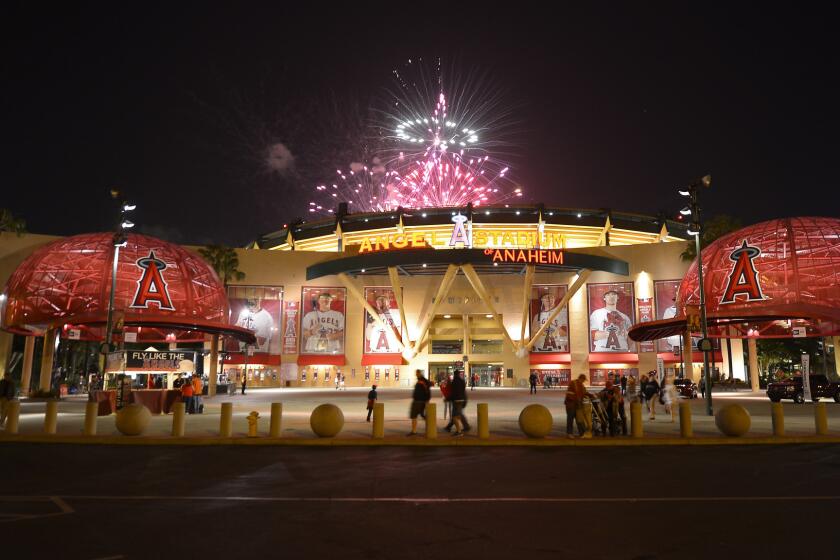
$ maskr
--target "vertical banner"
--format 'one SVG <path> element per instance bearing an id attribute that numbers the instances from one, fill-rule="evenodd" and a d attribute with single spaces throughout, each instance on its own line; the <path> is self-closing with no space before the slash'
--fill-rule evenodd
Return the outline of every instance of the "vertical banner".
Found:
<path id="1" fill-rule="evenodd" d="M 590 352 L 635 352 L 635 343 L 629 339 L 628 332 L 634 322 L 632 318 L 634 314 L 634 294 L 632 281 L 621 283 L 587 284 L 590 338 Z"/>
<path id="2" fill-rule="evenodd" d="M 657 373 L 658 381 L 661 386 L 666 376 L 664 361 L 662 358 L 657 357 Z"/>
<path id="3" fill-rule="evenodd" d="M 565 295 L 568 289 L 566 285 L 533 285 L 530 303 L 530 333 L 536 333 L 547 321 L 558 304 Z M 554 319 L 536 341 L 531 350 L 532 353 L 562 353 L 569 352 L 569 339 L 568 306 L 566 306 Z"/>
<path id="4" fill-rule="evenodd" d="M 346 292 L 344 288 L 302 287 L 301 305 L 303 316 L 301 323 L 301 337 L 300 354 L 329 355 L 344 354 L 345 326 L 345 312 Z"/>
<path id="5" fill-rule="evenodd" d="M 654 318 L 653 298 L 638 298 L 637 303 L 640 323 L 651 322 Z M 654 341 L 644 341 L 639 344 L 639 352 L 654 352 L 656 345 Z"/>
<path id="6" fill-rule="evenodd" d="M 293 354 L 297 353 L 298 343 L 298 325 L 300 302 L 296 301 L 284 301 L 284 310 L 282 324 L 282 354 Z"/>
<path id="7" fill-rule="evenodd" d="M 802 354 L 801 359 L 801 365 L 803 389 L 804 398 L 806 402 L 812 400 L 810 381 L 810 358 L 809 354 Z"/>
<path id="8" fill-rule="evenodd" d="M 365 354 L 400 354 L 398 343 L 391 329 L 383 326 L 379 323 L 365 310 L 364 315 L 364 331 L 363 350 Z M 396 297 L 393 289 L 389 287 L 365 287 L 364 296 L 366 300 L 377 312 L 379 318 L 383 323 L 391 325 L 396 333 L 401 337 L 402 331 L 401 318 L 398 310 Z"/>

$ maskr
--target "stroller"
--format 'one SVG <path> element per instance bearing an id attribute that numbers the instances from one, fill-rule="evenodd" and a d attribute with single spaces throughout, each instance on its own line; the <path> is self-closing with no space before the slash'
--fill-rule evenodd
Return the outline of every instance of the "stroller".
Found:
<path id="1" fill-rule="evenodd" d="M 620 414 L 619 407 L 623 406 L 616 397 L 610 398 L 607 388 L 598 393 L 599 409 L 599 413 L 602 417 L 601 427 L 602 429 L 602 435 L 606 436 L 608 431 L 610 436 L 615 436 L 620 433 L 627 434 L 627 428 L 624 423 L 623 414 Z M 594 430 L 595 421 L 593 418 L 593 432 Z M 608 408 L 612 408 L 611 412 Z M 593 415 L 595 414 L 593 409 Z"/>
<path id="2" fill-rule="evenodd" d="M 605 399 L 603 393 L 597 398 L 591 399 L 592 413 L 592 431 L 593 435 L 599 435 L 606 436 L 609 429 L 609 423 L 607 414 L 604 403 Z"/>

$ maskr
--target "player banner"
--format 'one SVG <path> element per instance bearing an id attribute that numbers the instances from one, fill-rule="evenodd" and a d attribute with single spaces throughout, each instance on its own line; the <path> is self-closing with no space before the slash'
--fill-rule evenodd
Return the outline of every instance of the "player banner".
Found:
<path id="1" fill-rule="evenodd" d="M 298 324 L 300 303 L 296 301 L 285 301 L 284 308 L 282 330 L 282 354 L 292 354 L 297 353 L 298 341 Z"/>
<path id="2" fill-rule="evenodd" d="M 345 346 L 345 318 L 346 292 L 345 288 L 302 287 L 301 303 L 303 316 L 301 323 L 301 339 L 300 354 L 330 355 L 343 354 Z"/>
<path id="3" fill-rule="evenodd" d="M 365 354 L 399 354 L 400 350 L 397 340 L 391 329 L 379 324 L 365 309 L 364 318 L 363 350 Z M 366 287 L 364 293 L 365 298 L 369 305 L 377 311 L 379 317 L 384 323 L 392 326 L 397 335 L 402 336 L 402 325 L 394 290 L 389 287 Z"/>
<path id="4" fill-rule="evenodd" d="M 619 283 L 587 284 L 590 337 L 590 352 L 635 352 L 635 343 L 628 337 L 628 331 L 633 324 L 634 310 L 634 295 L 632 282 Z"/>
<path id="5" fill-rule="evenodd" d="M 283 297 L 283 288 L 271 286 L 232 286 L 228 288 L 229 296 L 231 324 L 253 331 L 256 337 L 256 344 L 251 347 L 253 352 L 248 355 L 279 355 L 281 351 L 281 338 L 278 333 L 281 322 L 281 313 Z M 231 352 L 244 352 L 245 344 L 235 340 L 227 340 L 225 350 Z"/>
<path id="6" fill-rule="evenodd" d="M 536 333 L 549 318 L 556 307 L 566 294 L 567 290 L 567 285 L 533 285 L 532 290 L 530 308 L 530 334 Z M 565 306 L 538 338 L 531 349 L 531 353 L 560 353 L 569 352 L 568 306 Z"/>

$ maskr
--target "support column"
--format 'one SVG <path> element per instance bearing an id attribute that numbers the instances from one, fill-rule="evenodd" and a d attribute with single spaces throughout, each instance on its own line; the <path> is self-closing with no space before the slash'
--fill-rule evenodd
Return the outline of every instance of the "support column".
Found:
<path id="1" fill-rule="evenodd" d="M 7 370 L 8 361 L 11 354 L 12 343 L 14 335 L 4 331 L 0 331 L 0 379 L 4 376 Z"/>
<path id="2" fill-rule="evenodd" d="M 682 335 L 683 343 L 682 352 L 684 373 L 686 378 L 695 381 L 694 371 L 693 367 L 691 335 L 690 328 Z"/>
<path id="3" fill-rule="evenodd" d="M 840 375 L 840 336 L 833 336 L 832 339 L 834 350 L 835 370 L 838 375 Z"/>
<path id="4" fill-rule="evenodd" d="M 208 397 L 213 397 L 216 395 L 216 391 L 218 375 L 218 357 L 219 335 L 214 333 L 211 338 L 210 358 L 209 369 Z"/>
<path id="5" fill-rule="evenodd" d="M 44 391 L 49 391 L 50 389 L 55 350 L 55 344 L 58 334 L 58 330 L 54 328 L 50 328 L 45 332 L 41 363 L 39 382 L 39 388 Z"/>
<path id="6" fill-rule="evenodd" d="M 749 366 L 751 387 L 752 391 L 756 392 L 760 390 L 759 381 L 759 371 L 757 349 L 757 341 L 754 337 L 750 337 L 748 340 Z"/>
<path id="7" fill-rule="evenodd" d="M 740 379 L 746 382 L 748 381 L 744 365 L 744 357 L 743 340 L 739 338 L 732 338 L 730 341 L 732 368 L 732 376 L 736 379 Z"/>
<path id="8" fill-rule="evenodd" d="M 20 391 L 22 395 L 28 395 L 31 382 L 31 376 L 33 363 L 35 342 L 35 336 L 25 336 L 25 342 L 24 355 L 23 359 L 21 381 L 21 387 Z"/>

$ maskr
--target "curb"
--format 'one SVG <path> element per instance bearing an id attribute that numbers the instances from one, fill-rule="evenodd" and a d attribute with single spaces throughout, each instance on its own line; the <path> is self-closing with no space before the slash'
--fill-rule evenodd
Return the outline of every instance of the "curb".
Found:
<path id="1" fill-rule="evenodd" d="M 511 438 L 483 439 L 474 438 L 433 439 L 394 437 L 378 439 L 294 438 L 246 437 L 218 437 L 212 436 L 192 437 L 140 436 L 86 436 L 37 434 L 33 435 L 0 435 L 0 444 L 13 443 L 96 445 L 185 446 L 277 446 L 300 447 L 615 447 L 738 445 L 773 445 L 840 444 L 840 437 L 836 436 L 747 437 L 664 438 L 633 439 L 598 438 L 586 439 L 551 438 L 541 439 Z"/>

